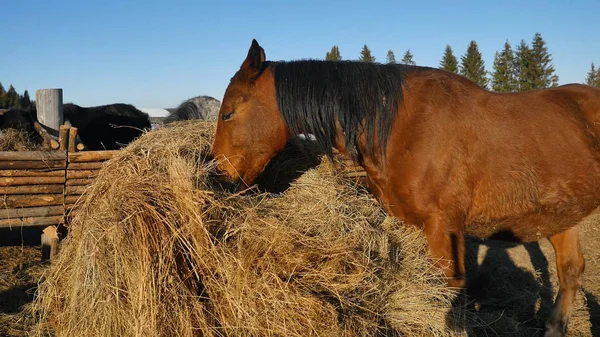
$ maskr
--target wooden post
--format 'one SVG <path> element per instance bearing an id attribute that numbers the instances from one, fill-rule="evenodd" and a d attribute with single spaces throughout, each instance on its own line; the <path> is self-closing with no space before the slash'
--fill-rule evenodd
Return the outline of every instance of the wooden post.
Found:
<path id="1" fill-rule="evenodd" d="M 62 89 L 41 89 L 36 91 L 36 99 L 37 119 L 41 124 L 58 132 L 59 128 L 63 121 L 63 93 Z"/>
<path id="2" fill-rule="evenodd" d="M 61 125 L 59 131 L 59 150 L 64 151 L 66 151 L 68 147 L 68 140 L 69 128 L 71 128 L 67 125 Z"/>
<path id="3" fill-rule="evenodd" d="M 68 150 L 69 154 L 70 153 L 76 152 L 77 148 L 76 147 L 77 134 L 78 130 L 76 127 L 71 127 L 69 130 Z"/>
<path id="4" fill-rule="evenodd" d="M 43 231 L 41 235 L 42 257 L 42 261 L 46 261 L 48 260 L 52 261 L 58 252 L 59 236 L 58 231 L 56 226 L 47 226 Z"/>
<path id="5" fill-rule="evenodd" d="M 34 128 L 40 135 L 44 140 L 50 147 L 52 149 L 58 149 L 59 147 L 59 143 L 55 140 L 52 137 L 37 121 L 35 122 L 34 123 Z"/>

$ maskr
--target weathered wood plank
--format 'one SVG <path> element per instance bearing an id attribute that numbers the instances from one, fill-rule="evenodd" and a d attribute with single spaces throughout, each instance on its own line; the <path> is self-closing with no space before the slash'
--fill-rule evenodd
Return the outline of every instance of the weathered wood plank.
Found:
<path id="1" fill-rule="evenodd" d="M 67 179 L 74 179 L 93 178 L 97 176 L 99 172 L 99 170 L 67 170 Z"/>
<path id="2" fill-rule="evenodd" d="M 96 162 L 108 160 L 114 157 L 119 151 L 113 150 L 105 150 L 103 151 L 90 151 L 70 153 L 68 159 L 70 163 L 81 162 Z"/>
<path id="3" fill-rule="evenodd" d="M 63 194 L 34 194 L 30 195 L 5 195 L 0 198 L 0 206 L 3 208 L 32 207 L 40 206 L 63 205 Z"/>
<path id="4" fill-rule="evenodd" d="M 64 188 L 64 184 L 54 184 L 50 185 L 34 185 L 14 186 L 10 186 L 0 187 L 0 195 L 17 195 L 40 194 L 50 194 L 63 193 Z"/>
<path id="5" fill-rule="evenodd" d="M 64 176 L 60 177 L 6 177 L 0 178 L 0 186 L 11 186 L 32 185 L 55 184 L 61 184 L 65 182 L 65 177 Z"/>
<path id="6" fill-rule="evenodd" d="M 29 170 L 25 169 L 19 170 L 0 170 L 0 177 L 58 177 L 66 175 L 64 169 L 53 170 L 37 169 L 33 169 Z"/>
<path id="7" fill-rule="evenodd" d="M 54 151 L 0 151 L 0 161 L 57 161 L 61 161 L 66 159 L 66 154 L 62 152 Z"/>
<path id="8" fill-rule="evenodd" d="M 77 163 L 69 163 L 67 167 L 68 170 L 97 170 L 102 168 L 104 164 L 104 162 L 81 162 Z"/>
<path id="9" fill-rule="evenodd" d="M 85 195 L 67 195 L 64 197 L 64 201 L 65 207 L 71 206 L 74 204 L 79 202 L 80 203 L 85 201 L 86 197 Z"/>
<path id="10" fill-rule="evenodd" d="M 0 209 L 0 219 L 24 218 L 29 217 L 43 217 L 57 215 L 61 215 L 64 213 L 64 209 L 62 205 L 58 206 L 44 206 L 36 207 L 20 208 L 4 209 Z"/>
<path id="11" fill-rule="evenodd" d="M 33 217 L 24 218 L 0 219 L 0 228 L 7 227 L 19 227 L 21 226 L 26 227 L 35 226 L 52 225 L 56 225 L 64 223 L 64 216 L 60 215 L 60 216 Z"/>
<path id="12" fill-rule="evenodd" d="M 32 161 L 28 160 L 26 161 L 0 161 L 0 169 L 7 169 L 11 170 L 18 169 L 56 169 L 60 168 L 64 169 L 66 166 L 66 160 L 40 161 L 36 161 L 38 160 Z"/>
<path id="13" fill-rule="evenodd" d="M 94 180 L 95 179 L 89 179 L 83 178 L 81 179 L 68 179 L 66 182 L 66 186 L 83 186 L 91 184 Z"/>
<path id="14" fill-rule="evenodd" d="M 84 194 L 88 186 L 66 186 L 65 193 L 67 195 L 79 195 Z"/>

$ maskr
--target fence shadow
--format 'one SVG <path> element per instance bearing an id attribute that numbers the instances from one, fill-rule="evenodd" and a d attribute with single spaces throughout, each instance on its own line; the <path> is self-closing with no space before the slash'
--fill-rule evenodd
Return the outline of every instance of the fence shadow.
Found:
<path id="1" fill-rule="evenodd" d="M 44 227 L 24 227 L 14 226 L 11 228 L 0 228 L 0 247 L 13 246 L 39 246 L 41 243 L 41 237 L 42 231 Z"/>

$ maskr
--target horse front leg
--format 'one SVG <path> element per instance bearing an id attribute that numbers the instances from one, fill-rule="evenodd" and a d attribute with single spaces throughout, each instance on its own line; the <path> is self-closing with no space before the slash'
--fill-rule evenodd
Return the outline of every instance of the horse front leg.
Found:
<path id="1" fill-rule="evenodd" d="M 568 321 L 571 315 L 576 294 L 581 285 L 581 279 L 585 266 L 583 254 L 580 247 L 579 238 L 579 225 L 549 237 L 549 241 L 551 242 L 555 252 L 557 272 L 559 280 L 559 290 L 551 313 L 546 323 L 545 337 L 555 337 L 564 336 L 566 332 Z"/>
<path id="2" fill-rule="evenodd" d="M 460 225 L 443 216 L 432 216 L 424 223 L 424 233 L 427 240 L 430 253 L 437 267 L 443 271 L 447 279 L 448 285 L 451 287 L 463 289 L 465 285 L 465 243 L 463 231 Z"/>

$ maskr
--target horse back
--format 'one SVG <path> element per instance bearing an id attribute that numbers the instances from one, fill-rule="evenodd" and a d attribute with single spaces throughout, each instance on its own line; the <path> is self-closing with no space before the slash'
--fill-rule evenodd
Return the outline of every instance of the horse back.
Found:
<path id="1" fill-rule="evenodd" d="M 600 205 L 600 130 L 597 123 L 600 116 L 600 95 L 597 90 L 577 85 L 518 93 L 494 93 L 482 89 L 462 77 L 440 71 L 432 70 L 416 72 L 407 76 L 405 99 L 400 109 L 388 144 L 387 171 L 376 183 L 385 195 L 393 195 L 395 205 L 389 206 L 393 214 L 408 215 L 415 221 L 422 221 L 431 214 L 438 214 L 462 220 L 473 235 L 485 237 L 507 231 L 519 241 L 529 241 L 552 235 L 571 227 Z"/>
<path id="2" fill-rule="evenodd" d="M 556 88 L 548 89 L 545 93 L 550 100 L 554 94 L 561 100 L 566 103 L 570 112 L 581 117 L 582 118 L 587 128 L 592 131 L 597 139 L 600 139 L 600 89 L 581 84 L 568 84 Z"/>

